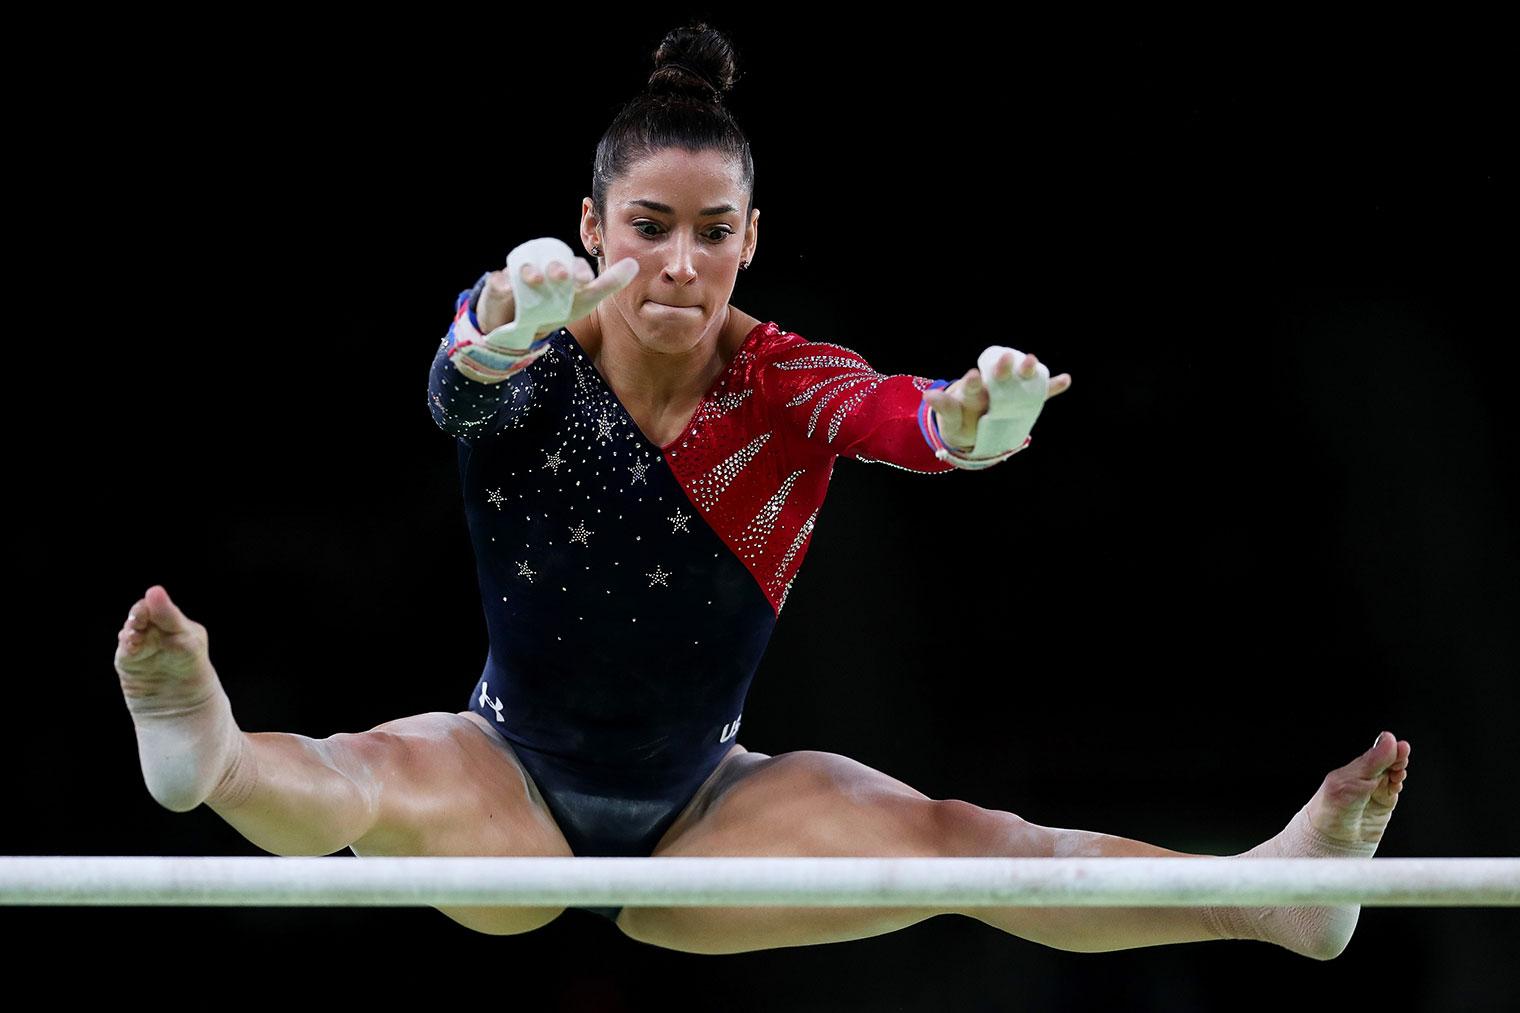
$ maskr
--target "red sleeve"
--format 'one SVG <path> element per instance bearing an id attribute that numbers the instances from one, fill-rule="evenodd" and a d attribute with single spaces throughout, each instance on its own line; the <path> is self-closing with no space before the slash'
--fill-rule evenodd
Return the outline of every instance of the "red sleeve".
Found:
<path id="1" fill-rule="evenodd" d="M 838 344 L 809 341 L 792 332 L 782 332 L 759 352 L 759 386 L 771 417 L 784 433 L 817 449 L 868 463 L 882 463 L 919 473 L 945 473 L 957 467 L 936 457 L 927 435 L 927 408 L 922 397 L 924 389 L 949 383 L 910 374 L 887 375 L 876 372 L 858 352 Z"/>

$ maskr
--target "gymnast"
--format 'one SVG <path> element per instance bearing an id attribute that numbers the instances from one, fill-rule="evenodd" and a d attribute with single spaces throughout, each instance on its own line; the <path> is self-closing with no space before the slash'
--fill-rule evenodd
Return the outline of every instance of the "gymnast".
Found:
<path id="1" fill-rule="evenodd" d="M 807 749 L 773 756 L 747 749 L 737 738 L 748 687 L 804 557 L 838 455 L 928 475 L 989 468 L 1025 449 L 1042 404 L 1071 385 L 1032 355 L 994 344 L 956 381 L 877 373 L 854 349 L 809 339 L 730 304 L 738 273 L 752 264 L 759 237 L 751 147 L 722 100 L 736 78 L 734 50 L 725 35 L 700 22 L 668 32 L 657 49 L 646 92 L 625 103 L 600 141 L 578 235 L 598 270 L 556 238 L 528 240 L 456 298 L 454 318 L 430 365 L 428 407 L 436 424 L 455 440 L 488 633 L 487 659 L 462 711 L 425 713 L 323 738 L 240 730 L 208 654 L 208 633 L 154 584 L 130 608 L 114 656 L 150 796 L 173 812 L 205 804 L 257 847 L 280 856 L 537 856 L 1190 857 L 1181 852 L 1098 832 L 1050 827 L 956 799 L 936 799 L 844 755 Z M 1087 952 L 1216 939 L 1258 939 L 1322 961 L 1339 955 L 1351 939 L 1360 907 L 591 907 L 636 941 L 690 952 L 724 953 L 865 938 L 954 912 L 1051 947 Z M 1368 750 L 1332 772 L 1278 835 L 1236 857 L 1371 857 L 1383 835 L 1406 777 L 1409 743 L 1383 731 Z M 556 919 L 564 907 L 439 907 L 464 926 L 493 935 L 527 932 Z M 528 91 L 523 102 L 554 101 L 554 95 Z M 929 275 L 943 264 L 908 264 Z"/>

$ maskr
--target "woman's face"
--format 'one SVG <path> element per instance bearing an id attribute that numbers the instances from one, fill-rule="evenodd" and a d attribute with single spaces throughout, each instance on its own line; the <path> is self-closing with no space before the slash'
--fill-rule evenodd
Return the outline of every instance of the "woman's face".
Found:
<path id="1" fill-rule="evenodd" d="M 672 147 L 644 158 L 609 186 L 606 199 L 607 221 L 598 222 L 589 197 L 583 201 L 582 234 L 588 246 L 600 245 L 607 267 L 631 256 L 639 263 L 639 273 L 627 286 L 598 305 L 598 312 L 625 325 L 642 344 L 655 350 L 683 351 L 699 344 L 708 333 L 723 326 L 740 263 L 753 257 L 759 211 L 753 210 L 747 229 L 743 217 L 746 198 L 737 161 L 717 151 L 692 152 Z"/>

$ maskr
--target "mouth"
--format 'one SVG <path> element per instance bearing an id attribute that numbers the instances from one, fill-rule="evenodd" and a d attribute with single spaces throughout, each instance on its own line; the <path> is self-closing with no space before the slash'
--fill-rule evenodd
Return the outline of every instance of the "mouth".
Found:
<path id="1" fill-rule="evenodd" d="M 662 312 L 679 313 L 683 312 L 700 313 L 700 305 L 679 305 L 663 303 L 652 299 L 647 301 L 648 305 L 655 307 Z"/>

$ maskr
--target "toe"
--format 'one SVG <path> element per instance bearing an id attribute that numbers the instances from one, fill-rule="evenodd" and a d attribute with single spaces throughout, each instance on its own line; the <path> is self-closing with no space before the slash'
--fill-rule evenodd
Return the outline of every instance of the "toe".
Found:
<path id="1" fill-rule="evenodd" d="M 1327 776 L 1327 780 L 1334 782 L 1342 789 L 1366 791 L 1369 785 L 1378 782 L 1395 762 L 1397 754 L 1394 737 L 1390 733 L 1384 732 L 1379 734 L 1374 744 L 1362 754 L 1341 768 Z"/>

